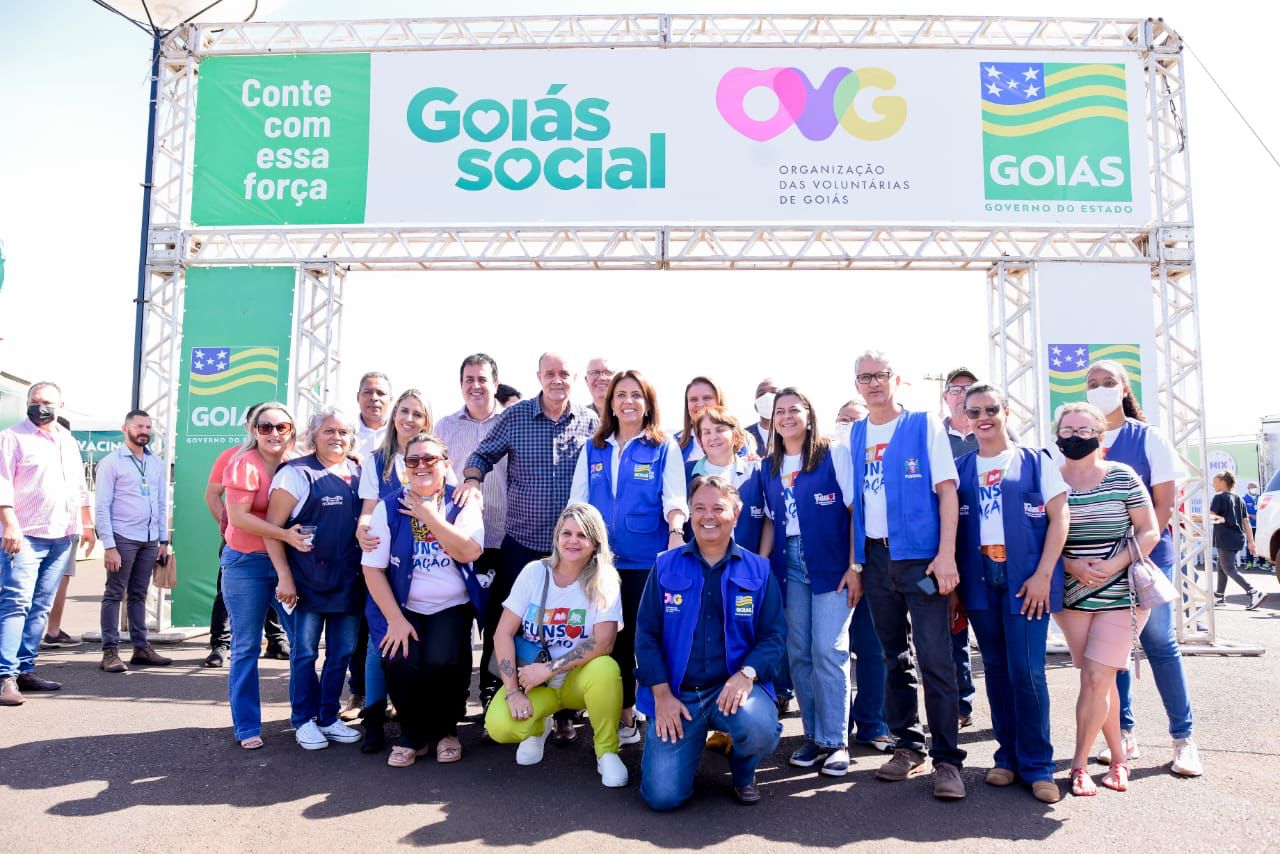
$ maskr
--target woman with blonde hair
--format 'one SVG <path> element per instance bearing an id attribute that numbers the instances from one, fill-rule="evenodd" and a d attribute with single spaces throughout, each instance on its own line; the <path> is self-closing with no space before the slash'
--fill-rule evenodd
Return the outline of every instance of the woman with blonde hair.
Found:
<path id="1" fill-rule="evenodd" d="M 515 758 L 521 766 L 540 763 L 552 725 L 551 714 L 563 709 L 587 710 L 593 730 L 598 773 L 606 787 L 626 786 L 629 772 L 618 756 L 618 729 L 622 707 L 622 682 L 619 666 L 609 654 L 622 621 L 621 583 L 608 542 L 606 523 L 598 510 L 589 504 L 574 501 L 561 514 L 556 524 L 551 557 L 529 563 L 517 578 L 505 603 L 494 640 L 494 657 L 503 685 L 486 712 L 485 727 L 495 743 L 519 743 Z"/>
<path id="2" fill-rule="evenodd" d="M 703 410 L 710 406 L 725 407 L 725 397 L 714 381 L 705 376 L 695 376 L 687 385 L 685 391 L 686 408 L 683 414 L 683 425 L 681 431 L 676 434 L 675 440 L 680 450 L 683 461 L 687 464 L 703 457 L 704 453 L 698 441 L 698 418 Z"/>

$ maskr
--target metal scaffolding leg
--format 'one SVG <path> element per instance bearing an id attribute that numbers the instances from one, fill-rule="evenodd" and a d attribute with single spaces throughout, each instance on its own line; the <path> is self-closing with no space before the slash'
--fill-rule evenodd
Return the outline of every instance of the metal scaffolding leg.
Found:
<path id="1" fill-rule="evenodd" d="M 990 376 L 995 377 L 1005 392 L 1010 411 L 1010 427 L 1023 444 L 1042 445 L 1041 401 L 1037 355 L 1039 351 L 1038 317 L 1034 289 L 1035 272 L 1033 264 L 999 261 L 987 273 L 987 286 Z"/>
<path id="2" fill-rule="evenodd" d="M 293 355 L 292 390 L 298 424 L 303 424 L 321 407 L 332 401 L 332 392 L 336 388 L 341 364 L 340 351 L 343 293 L 346 271 L 331 261 L 300 266 L 297 292 L 295 345 Z"/>

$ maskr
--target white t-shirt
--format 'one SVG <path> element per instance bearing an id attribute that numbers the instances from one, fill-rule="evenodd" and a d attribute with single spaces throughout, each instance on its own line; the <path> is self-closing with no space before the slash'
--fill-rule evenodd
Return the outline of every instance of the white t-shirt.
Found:
<path id="1" fill-rule="evenodd" d="M 801 455 L 784 455 L 780 478 L 783 489 L 787 537 L 797 536 L 801 533 L 797 514 L 794 493 L 794 484 L 801 468 Z M 836 444 L 829 446 L 829 451 L 844 504 L 849 508 L 853 501 L 853 468 L 851 454 L 846 446 Z M 765 511 L 767 518 L 774 518 L 770 507 L 766 501 Z"/>
<path id="2" fill-rule="evenodd" d="M 363 416 L 358 416 L 356 436 L 356 449 L 361 458 L 361 463 L 370 464 L 373 454 L 381 445 L 387 430 L 390 426 L 390 419 L 386 422 L 382 428 L 376 429 L 367 427 L 363 420 Z"/>
<path id="3" fill-rule="evenodd" d="M 280 489 L 286 492 L 295 498 L 297 503 L 291 512 L 289 518 L 290 523 L 295 518 L 308 498 L 310 489 L 309 482 L 298 466 L 285 465 L 278 469 L 272 480 L 270 492 Z M 349 473 L 348 477 L 354 477 L 355 464 L 348 460 L 347 465 Z"/>
<path id="4" fill-rule="evenodd" d="M 616 595 L 603 609 L 598 609 L 589 602 L 578 581 L 565 588 L 557 587 L 553 578 L 547 587 L 545 611 L 542 621 L 542 630 L 552 659 L 559 659 L 570 653 L 577 645 L 590 636 L 595 625 L 604 622 L 617 622 L 619 631 L 623 625 L 620 596 Z M 503 608 L 521 617 L 523 639 L 537 644 L 538 610 L 547 569 L 541 559 L 527 564 L 514 583 L 510 594 L 503 604 Z M 548 685 L 557 688 L 562 685 L 567 673 L 552 678 Z"/>
<path id="5" fill-rule="evenodd" d="M 469 595 L 460 571 L 434 535 L 416 520 L 410 520 L 413 526 L 413 573 L 406 608 L 416 613 L 433 614 L 469 601 Z M 363 552 L 361 565 L 385 569 L 391 561 L 391 537 L 387 520 L 385 502 L 379 502 L 372 515 L 371 532 L 378 540 L 378 545 L 372 552 Z M 482 545 L 484 541 L 483 515 L 478 502 L 471 502 L 458 513 L 453 525 L 469 538 Z"/>
<path id="6" fill-rule="evenodd" d="M 864 479 L 863 488 L 865 533 L 869 538 L 884 538 L 889 536 L 886 500 L 883 479 L 883 456 L 902 419 L 901 415 L 889 422 L 878 425 L 867 420 Z M 948 438 L 940 420 L 930 413 L 927 428 L 927 445 L 934 490 L 938 484 L 948 480 L 958 484 L 958 478 Z"/>
<path id="7" fill-rule="evenodd" d="M 1004 545 L 1002 486 L 1003 477 L 1018 449 L 1012 447 L 994 457 L 977 456 L 977 489 L 980 519 L 980 545 Z M 1051 460 L 1043 460 L 1041 467 L 1041 495 L 1046 504 L 1056 497 L 1066 492 L 1067 488 L 1058 468 Z"/>

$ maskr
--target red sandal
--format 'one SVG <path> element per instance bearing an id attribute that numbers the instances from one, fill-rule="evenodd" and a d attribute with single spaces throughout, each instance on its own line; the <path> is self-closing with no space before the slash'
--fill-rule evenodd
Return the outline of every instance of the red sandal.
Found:
<path id="1" fill-rule="evenodd" d="M 1085 768 L 1077 768 L 1073 767 L 1070 771 L 1070 783 L 1071 791 L 1073 796 L 1087 797 L 1096 795 L 1097 791 L 1096 786 Z"/>
<path id="2" fill-rule="evenodd" d="M 1113 762 L 1109 767 L 1109 771 L 1102 778 L 1102 785 L 1117 792 L 1126 792 L 1128 787 L 1130 768 L 1127 762 Z"/>

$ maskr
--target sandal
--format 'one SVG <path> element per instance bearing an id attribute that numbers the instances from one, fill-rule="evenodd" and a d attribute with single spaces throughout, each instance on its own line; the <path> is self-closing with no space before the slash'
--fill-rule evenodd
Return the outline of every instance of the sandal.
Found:
<path id="1" fill-rule="evenodd" d="M 1070 777 L 1071 791 L 1074 796 L 1094 796 L 1097 792 L 1096 786 L 1088 773 L 1086 768 L 1077 768 L 1073 767 L 1070 771 Z"/>
<path id="2" fill-rule="evenodd" d="M 462 756 L 462 747 L 460 742 L 456 736 L 447 736 L 438 742 L 436 748 L 436 758 L 439 763 L 451 763 L 459 761 Z"/>
<path id="3" fill-rule="evenodd" d="M 1109 771 L 1102 778 L 1102 785 L 1117 792 L 1127 792 L 1130 768 L 1127 762 L 1113 762 L 1109 767 Z"/>
<path id="4" fill-rule="evenodd" d="M 262 748 L 264 746 L 264 742 L 260 736 L 251 736 L 240 741 L 239 743 L 242 748 L 246 750 L 254 750 Z"/>
<path id="5" fill-rule="evenodd" d="M 387 765 L 392 767 L 405 768 L 412 766 L 418 757 L 426 753 L 427 748 L 416 750 L 414 748 L 401 746 L 396 746 L 392 748 L 387 760 Z"/>

